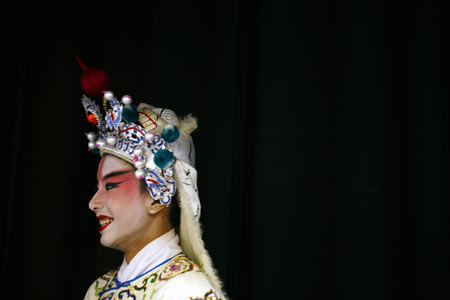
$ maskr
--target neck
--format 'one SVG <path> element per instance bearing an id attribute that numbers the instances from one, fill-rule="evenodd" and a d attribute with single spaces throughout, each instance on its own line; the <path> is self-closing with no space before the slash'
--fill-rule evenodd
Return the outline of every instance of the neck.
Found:
<path id="1" fill-rule="evenodd" d="M 128 265 L 131 261 L 145 246 L 159 237 L 173 229 L 173 227 L 171 226 L 160 226 L 157 231 L 146 239 L 142 239 L 142 242 L 141 242 L 135 247 L 134 248 L 124 252 L 125 259 Z"/>

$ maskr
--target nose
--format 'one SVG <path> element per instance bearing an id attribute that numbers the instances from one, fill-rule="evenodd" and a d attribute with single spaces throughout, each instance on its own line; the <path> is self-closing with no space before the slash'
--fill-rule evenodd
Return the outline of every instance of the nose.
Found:
<path id="1" fill-rule="evenodd" d="M 95 211 L 96 209 L 103 208 L 104 206 L 104 198 L 100 190 L 98 191 L 97 191 L 89 202 L 89 208 L 91 211 Z"/>

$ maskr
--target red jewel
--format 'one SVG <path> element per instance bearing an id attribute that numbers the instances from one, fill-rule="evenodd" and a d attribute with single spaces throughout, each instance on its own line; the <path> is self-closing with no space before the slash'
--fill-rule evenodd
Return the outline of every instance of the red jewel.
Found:
<path id="1" fill-rule="evenodd" d="M 91 113 L 87 115 L 87 121 L 92 124 L 96 126 L 98 125 L 98 121 L 95 115 Z"/>

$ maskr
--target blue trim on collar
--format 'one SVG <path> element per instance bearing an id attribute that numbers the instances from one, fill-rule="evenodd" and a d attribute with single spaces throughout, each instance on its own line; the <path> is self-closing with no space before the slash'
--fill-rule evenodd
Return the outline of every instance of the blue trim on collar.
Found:
<path id="1" fill-rule="evenodd" d="M 184 253 L 182 252 L 179 253 L 164 261 L 159 264 L 151 269 L 142 274 L 138 276 L 133 279 L 124 282 L 120 282 L 117 278 L 117 272 L 113 279 L 113 280 L 116 285 L 116 287 L 110 288 L 110 289 L 99 292 L 99 299 L 100 299 L 102 295 L 106 292 L 124 287 L 130 286 L 130 284 L 131 282 L 136 280 L 141 277 L 145 276 L 145 275 L 159 267 L 164 264 L 168 262 L 177 256 L 178 256 Z"/>

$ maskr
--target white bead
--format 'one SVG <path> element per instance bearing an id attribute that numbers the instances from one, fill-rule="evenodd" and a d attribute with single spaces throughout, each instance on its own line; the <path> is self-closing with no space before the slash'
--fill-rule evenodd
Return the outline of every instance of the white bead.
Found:
<path id="1" fill-rule="evenodd" d="M 105 146 L 105 142 L 102 140 L 98 140 L 96 143 L 96 147 L 100 149 L 101 149 Z"/>
<path id="2" fill-rule="evenodd" d="M 96 147 L 95 142 L 91 141 L 88 143 L 88 147 L 92 150 L 94 150 Z"/>
<path id="3" fill-rule="evenodd" d="M 133 155 L 140 156 L 143 154 L 143 150 L 140 148 L 136 148 L 138 149 L 135 149 L 133 153 L 135 154 Z"/>
<path id="4" fill-rule="evenodd" d="M 107 144 L 113 146 L 115 144 L 116 140 L 116 138 L 111 136 L 108 136 L 106 140 Z"/>
<path id="5" fill-rule="evenodd" d="M 149 142 L 151 142 L 153 140 L 154 134 L 150 133 L 148 133 L 145 135 L 145 139 Z"/>
<path id="6" fill-rule="evenodd" d="M 88 140 L 90 141 L 94 141 L 96 137 L 96 134 L 93 132 L 89 132 L 87 135 Z"/>
<path id="7" fill-rule="evenodd" d="M 144 167 L 145 163 L 142 161 L 136 161 L 134 164 L 137 169 L 140 169 Z"/>
<path id="8" fill-rule="evenodd" d="M 108 100 L 112 100 L 114 95 L 113 94 L 111 91 L 106 91 L 104 94 L 104 98 Z"/>
<path id="9" fill-rule="evenodd" d="M 135 174 L 136 178 L 140 179 L 144 178 L 145 174 L 145 171 L 143 169 L 139 169 L 135 171 Z"/>
<path id="10" fill-rule="evenodd" d="M 126 95 L 122 97 L 122 102 L 124 105 L 128 105 L 132 103 L 132 100 L 130 96 Z"/>

